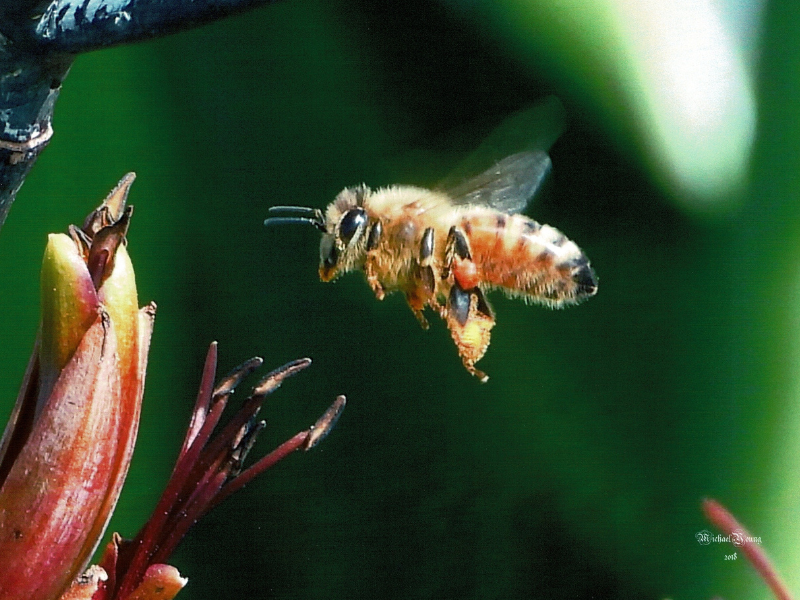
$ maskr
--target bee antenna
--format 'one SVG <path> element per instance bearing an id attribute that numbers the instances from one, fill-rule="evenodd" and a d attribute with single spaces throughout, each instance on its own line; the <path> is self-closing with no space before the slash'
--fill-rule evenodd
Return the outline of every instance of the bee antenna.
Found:
<path id="1" fill-rule="evenodd" d="M 323 232 L 326 231 L 324 215 L 321 210 L 308 207 L 292 206 L 275 206 L 268 209 L 268 213 L 280 213 L 280 212 L 299 215 L 300 216 L 272 216 L 265 219 L 264 224 L 266 226 L 281 224 L 308 223 Z"/>

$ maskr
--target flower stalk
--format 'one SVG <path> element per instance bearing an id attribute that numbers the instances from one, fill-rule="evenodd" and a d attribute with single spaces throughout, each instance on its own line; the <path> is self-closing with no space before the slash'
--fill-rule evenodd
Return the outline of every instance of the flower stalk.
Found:
<path id="1" fill-rule="evenodd" d="M 766 552 L 757 544 L 751 541 L 753 537 L 724 506 L 714 499 L 703 499 L 702 508 L 707 519 L 727 536 L 738 536 L 743 553 L 773 593 L 777 600 L 792 600 L 792 595 L 788 588 L 773 565 Z"/>

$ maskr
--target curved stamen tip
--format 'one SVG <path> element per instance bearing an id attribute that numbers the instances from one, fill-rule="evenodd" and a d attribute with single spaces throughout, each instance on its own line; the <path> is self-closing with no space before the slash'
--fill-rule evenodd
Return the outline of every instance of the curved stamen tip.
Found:
<path id="1" fill-rule="evenodd" d="M 266 395 L 272 392 L 280 386 L 284 379 L 294 375 L 308 367 L 312 362 L 310 358 L 302 358 L 290 362 L 276 369 L 265 376 L 253 389 L 253 395 Z"/>
<path id="2" fill-rule="evenodd" d="M 309 450 L 317 446 L 331 432 L 342 413 L 346 403 L 346 397 L 340 394 L 333 403 L 309 430 L 309 434 L 304 445 L 304 450 Z"/>
<path id="3" fill-rule="evenodd" d="M 253 372 L 263 364 L 263 359 L 259 357 L 254 357 L 243 363 L 232 370 L 227 376 L 220 380 L 213 392 L 214 396 L 217 396 L 233 392 L 233 391 L 243 379 Z"/>

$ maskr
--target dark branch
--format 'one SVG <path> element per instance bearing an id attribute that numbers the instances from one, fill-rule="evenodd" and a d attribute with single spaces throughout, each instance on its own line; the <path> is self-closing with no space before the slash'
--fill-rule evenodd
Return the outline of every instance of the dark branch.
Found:
<path id="1" fill-rule="evenodd" d="M 40 47 L 52 52 L 78 53 L 113 45 L 149 39 L 194 27 L 271 2 L 272 0 L 96 0 L 58 0 L 51 3 L 36 22 L 33 34 Z"/>
<path id="2" fill-rule="evenodd" d="M 75 57 L 80 53 L 105 47 L 149 39 L 188 29 L 269 3 L 274 0 L 56 0 L 48 3 L 40 0 L 0 0 L 0 228 L 3 223 L 19 189 L 40 152 L 46 147 L 52 133 L 53 109 L 63 81 Z"/>

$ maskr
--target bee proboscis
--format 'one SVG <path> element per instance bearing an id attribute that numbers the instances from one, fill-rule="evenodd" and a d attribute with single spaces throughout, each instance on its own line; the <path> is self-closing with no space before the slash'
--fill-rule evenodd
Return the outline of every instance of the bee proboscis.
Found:
<path id="1" fill-rule="evenodd" d="M 550 158 L 544 151 L 521 152 L 505 158 L 484 173 L 448 192 L 409 186 L 392 186 L 373 190 L 364 185 L 344 189 L 325 210 L 291 206 L 272 206 L 266 225 L 300 222 L 310 224 L 322 231 L 319 272 L 321 280 L 329 282 L 345 272 L 361 269 L 378 300 L 394 290 L 403 292 L 412 311 L 424 328 L 429 327 L 422 310 L 429 306 L 445 320 L 466 369 L 485 383 L 489 377 L 474 366 L 487 350 L 496 317 L 486 298 L 486 291 L 497 288 L 509 296 L 555 308 L 574 304 L 597 293 L 596 277 L 583 251 L 556 229 L 518 213 L 525 208 L 551 167 Z"/>

